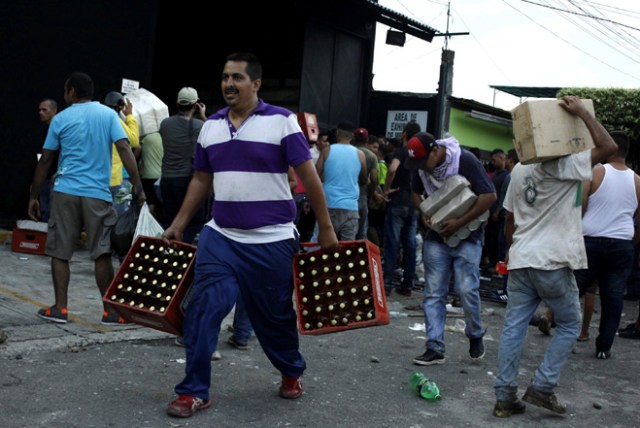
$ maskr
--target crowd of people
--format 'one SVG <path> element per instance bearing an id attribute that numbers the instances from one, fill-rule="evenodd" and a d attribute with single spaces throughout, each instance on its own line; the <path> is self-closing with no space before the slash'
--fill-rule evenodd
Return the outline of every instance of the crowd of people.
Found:
<path id="1" fill-rule="evenodd" d="M 629 141 L 623 133 L 608 133 L 576 96 L 562 98 L 563 109 L 581 119 L 594 138 L 594 149 L 536 164 L 520 165 L 515 150 L 490 152 L 491 171 L 453 135 L 438 140 L 414 122 L 407 122 L 399 139 L 385 140 L 345 120 L 319 134 L 316 141 L 309 141 L 293 112 L 265 102 L 258 96 L 262 81 L 262 65 L 255 55 L 241 52 L 228 55 L 222 71 L 221 90 L 226 106 L 208 116 L 195 88 L 183 87 L 176 96 L 177 113 L 161 122 L 158 131 L 140 136 L 130 100 L 114 91 L 101 102 L 93 101 L 93 81 L 85 73 L 72 73 L 63 84 L 67 108 L 43 122 L 49 126 L 31 187 L 28 211 L 33 220 L 43 219 L 47 181 L 52 176 L 46 253 L 51 259 L 55 304 L 36 313 L 47 321 L 66 324 L 70 261 L 82 230 L 86 232 L 98 288 L 103 296 L 114 276 L 109 232 L 122 212 L 147 202 L 165 230 L 162 237 L 168 245 L 177 240 L 198 245 L 194 280 L 178 344 L 186 349 L 185 377 L 174 387 L 177 397 L 166 407 L 169 416 L 188 417 L 211 406 L 211 361 L 220 357 L 217 348 L 222 321 L 236 307 L 232 335 L 226 343 L 243 350 L 254 333 L 265 355 L 282 376 L 278 395 L 291 400 L 302 396 L 306 361 L 300 352 L 293 298 L 292 261 L 304 242 L 311 242 L 328 252 L 337 249 L 341 241 L 368 239 L 381 248 L 385 294 L 407 296 L 422 289 L 426 347 L 412 362 L 424 366 L 445 363 L 445 324 L 450 283 L 463 309 L 471 359 L 484 358 L 484 329 L 481 317 L 480 278 L 482 266 L 505 260 L 510 270 L 499 293 L 508 305 L 499 350 L 494 415 L 504 418 L 525 411 L 524 401 L 560 414 L 567 412 L 553 392 L 582 325 L 580 296 L 598 285 L 602 314 L 595 356 L 608 359 L 620 319 L 624 288 L 636 258 L 634 221 L 640 198 L 640 177 L 624 165 Z M 551 310 L 556 329 L 545 355 L 521 401 L 517 395 L 518 368 L 526 328 L 541 302 Z M 422 213 L 419 206 L 453 176 L 463 176 L 476 198 L 466 212 L 438 223 Z M 488 212 L 488 220 L 455 243 L 451 239 L 460 229 Z M 127 322 L 105 303 L 102 324 L 119 326 Z M 622 329 L 630 339 L 640 336 L 640 312 L 637 322 Z M 52 105 L 45 99 L 40 108 Z"/>

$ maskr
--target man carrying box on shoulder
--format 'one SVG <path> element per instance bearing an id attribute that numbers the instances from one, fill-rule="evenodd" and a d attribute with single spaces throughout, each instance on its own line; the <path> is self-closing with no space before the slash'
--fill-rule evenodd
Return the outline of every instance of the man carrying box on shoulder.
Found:
<path id="1" fill-rule="evenodd" d="M 604 161 L 616 151 L 616 144 L 607 131 L 586 108 L 582 100 L 574 96 L 564 96 L 560 102 L 562 108 L 585 124 L 595 144 L 595 148 L 538 163 L 518 164 L 512 170 L 510 184 L 505 197 L 505 229 L 509 275 L 507 285 L 509 296 L 503 332 L 499 344 L 499 366 L 495 384 L 496 403 L 493 414 L 499 418 L 525 412 L 525 406 L 517 397 L 517 380 L 520 357 L 530 319 L 542 300 L 553 312 L 557 328 L 546 350 L 543 362 L 538 366 L 522 400 L 560 414 L 566 413 L 566 406 L 558 402 L 553 390 L 559 382 L 560 373 L 574 346 L 581 327 L 581 311 L 574 270 L 587 268 L 587 258 L 582 231 L 582 182 L 592 178 L 592 165 Z"/>

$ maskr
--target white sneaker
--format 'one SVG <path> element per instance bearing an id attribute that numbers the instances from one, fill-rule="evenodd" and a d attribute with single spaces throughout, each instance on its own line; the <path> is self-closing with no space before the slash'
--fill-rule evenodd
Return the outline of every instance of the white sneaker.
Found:
<path id="1" fill-rule="evenodd" d="M 215 351 L 212 355 L 212 361 L 216 361 L 221 359 L 222 357 L 220 352 L 219 351 Z"/>

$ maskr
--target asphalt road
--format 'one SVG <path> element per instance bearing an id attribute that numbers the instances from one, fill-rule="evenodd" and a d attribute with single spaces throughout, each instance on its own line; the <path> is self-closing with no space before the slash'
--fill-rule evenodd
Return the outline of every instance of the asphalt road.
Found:
<path id="1" fill-rule="evenodd" d="M 408 297 L 393 294 L 388 301 L 389 310 L 407 315 L 391 319 L 390 324 L 316 336 L 301 335 L 301 348 L 308 365 L 303 381 L 306 393 L 298 400 L 283 400 L 277 394 L 280 377 L 265 357 L 254 337 L 247 351 L 235 350 L 224 342 L 230 333 L 223 331 L 219 345 L 222 359 L 213 363 L 212 378 L 213 406 L 187 419 L 174 419 L 165 414 L 166 405 L 174 398 L 173 388 L 184 374 L 184 349 L 174 345 L 174 336 L 142 326 L 100 327 L 101 304 L 86 251 L 79 251 L 73 261 L 70 291 L 70 322 L 65 325 L 50 324 L 34 316 L 38 308 L 50 305 L 53 297 L 48 257 L 12 253 L 7 245 L 0 249 L 0 326 L 10 337 L 0 348 L 0 427 L 190 427 L 404 427 L 409 428 L 498 426 L 503 427 L 583 427 L 587 426 L 640 427 L 639 388 L 640 374 L 639 341 L 616 338 L 612 360 L 595 360 L 593 338 L 597 333 L 598 313 L 593 317 L 590 342 L 577 343 L 556 391 L 560 400 L 569 404 L 568 415 L 559 416 L 528 404 L 526 413 L 502 420 L 492 416 L 498 343 L 505 306 L 499 303 L 483 302 L 483 321 L 487 326 L 485 359 L 472 363 L 468 354 L 468 341 L 460 330 L 462 319 L 450 317 L 446 325 L 447 363 L 429 367 L 413 366 L 411 359 L 424 350 L 423 315 L 411 309 L 422 301 L 419 291 Z M 522 394 L 550 339 L 532 326 L 528 333 L 519 376 Z M 438 384 L 443 398 L 438 402 L 427 402 L 408 388 L 408 378 L 415 371 L 421 371 Z M 623 323 L 631 322 L 637 314 L 637 302 L 626 301 Z"/>

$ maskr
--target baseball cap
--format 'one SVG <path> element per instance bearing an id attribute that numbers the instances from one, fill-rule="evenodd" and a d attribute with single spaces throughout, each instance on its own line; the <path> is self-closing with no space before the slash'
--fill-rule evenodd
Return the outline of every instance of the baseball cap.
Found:
<path id="1" fill-rule="evenodd" d="M 199 99 L 197 91 L 191 87 L 184 87 L 179 91 L 177 99 L 177 103 L 183 105 L 191 105 L 196 103 Z"/>
<path id="2" fill-rule="evenodd" d="M 123 106 L 125 103 L 123 95 L 121 93 L 114 91 L 110 91 L 112 92 L 107 93 L 104 100 L 104 104 L 107 106 L 112 107 Z"/>
<path id="3" fill-rule="evenodd" d="M 416 134 L 408 141 L 407 146 L 408 157 L 406 158 L 404 166 L 408 169 L 417 169 L 423 166 L 426 158 L 430 152 L 437 144 L 434 138 L 431 134 L 424 132 L 420 132 Z"/>
<path id="4" fill-rule="evenodd" d="M 355 139 L 362 141 L 367 141 L 369 136 L 367 129 L 363 128 L 357 128 L 354 132 L 353 134 Z"/>

